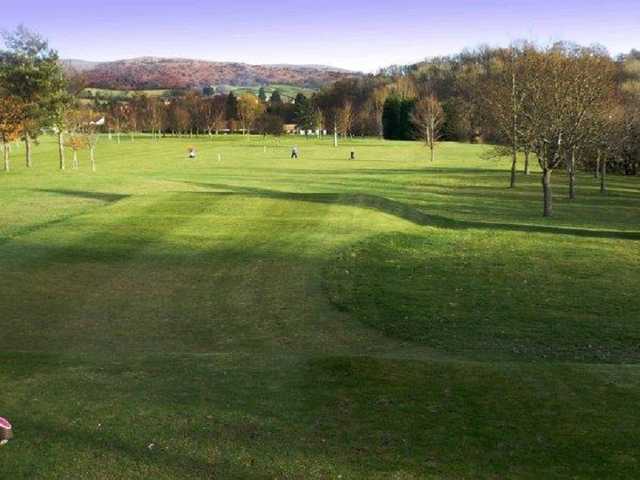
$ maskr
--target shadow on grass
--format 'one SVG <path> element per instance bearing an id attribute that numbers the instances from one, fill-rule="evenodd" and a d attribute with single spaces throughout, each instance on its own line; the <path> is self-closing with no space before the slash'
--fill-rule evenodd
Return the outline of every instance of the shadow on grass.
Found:
<path id="1" fill-rule="evenodd" d="M 630 231 L 596 230 L 553 226 L 469 221 L 453 219 L 439 215 L 430 214 L 409 205 L 380 196 L 360 193 L 353 194 L 315 193 L 304 193 L 277 191 L 248 187 L 241 187 L 223 184 L 187 182 L 200 187 L 223 190 L 219 192 L 193 192 L 202 194 L 221 195 L 240 195 L 264 198 L 310 202 L 328 204 L 337 204 L 375 210 L 410 222 L 420 226 L 428 226 L 456 230 L 479 229 L 490 229 L 515 232 L 579 236 L 579 237 L 630 240 L 640 240 L 640 232 Z"/>
<path id="2" fill-rule="evenodd" d="M 364 175 L 369 176 L 391 176 L 414 175 L 417 173 L 422 173 L 426 175 L 435 174 L 445 174 L 467 179 L 469 175 L 487 177 L 494 177 L 505 178 L 505 184 L 508 184 L 508 173 L 502 170 L 496 169 L 495 170 L 479 168 L 455 168 L 433 167 L 426 165 L 413 168 L 386 168 L 382 167 L 378 168 L 328 169 L 311 169 L 302 165 L 298 168 L 286 168 L 278 169 L 276 173 L 285 174 L 310 176 L 317 175 L 331 175 L 344 176 L 355 175 L 360 176 Z M 252 167 L 252 171 L 265 171 L 271 173 L 275 172 L 273 167 Z M 343 162 L 352 164 L 356 163 L 367 163 L 371 161 L 363 162 L 347 160 Z M 337 162 L 341 160 L 333 160 Z"/>
<path id="3" fill-rule="evenodd" d="M 84 191 L 57 189 L 39 189 L 38 192 L 58 195 L 69 196 L 83 199 L 96 200 L 111 204 L 125 199 L 130 196 L 125 194 L 108 193 Z"/>
<path id="4" fill-rule="evenodd" d="M 304 357 L 291 364 L 252 362 L 238 356 L 218 365 L 197 357 L 181 356 L 122 362 L 96 360 L 95 365 L 69 358 L 72 363 L 57 379 L 36 378 L 21 395 L 37 391 L 39 397 L 49 402 L 26 402 L 33 410 L 16 418 L 15 454 L 0 464 L 0 477 L 5 472 L 25 478 L 65 478 L 90 467 L 90 478 L 170 478 L 305 479 L 346 478 L 423 479 L 428 472 L 443 478 L 501 478 L 566 478 L 569 471 L 577 478 L 624 478 L 623 473 L 637 474 L 636 453 L 638 419 L 634 412 L 638 391 L 606 381 L 582 368 L 400 361 L 361 357 Z M 70 401 L 78 407 L 64 407 Z"/>
<path id="5" fill-rule="evenodd" d="M 162 479 L 169 475 L 176 478 L 214 478 L 221 473 L 230 474 L 232 478 L 261 479 L 271 478 L 265 474 L 231 461 L 227 458 L 219 459 L 212 457 L 210 461 L 179 452 L 172 444 L 165 448 L 161 445 L 141 443 L 134 444 L 121 438 L 114 432 L 102 432 L 83 429 L 76 425 L 65 427 L 46 420 L 39 419 L 28 423 L 22 422 L 21 426 L 25 435 L 32 435 L 36 438 L 44 439 L 53 444 L 62 440 L 67 444 L 66 450 L 78 452 L 84 450 L 89 451 L 91 455 L 104 459 L 105 456 L 117 458 L 122 468 L 131 468 L 132 472 L 140 468 L 149 471 L 157 470 L 163 473 Z M 96 473 L 105 468 L 112 468 L 108 461 L 101 465 L 99 460 L 96 465 Z M 26 469 L 34 474 L 33 466 L 27 464 Z M 138 468 L 126 467 L 132 463 Z"/>
<path id="6" fill-rule="evenodd" d="M 37 231 L 63 224 L 75 217 L 87 213 L 88 209 L 83 210 L 44 222 L 30 225 L 18 229 L 5 236 L 0 236 L 0 246 L 15 238 L 37 232 Z M 89 199 L 101 201 L 108 205 L 112 204 L 125 199 L 129 197 L 129 195 L 82 191 L 66 190 L 59 190 L 41 189 L 36 192 L 68 196 L 85 199 Z"/>
<path id="7" fill-rule="evenodd" d="M 452 185 L 418 182 L 415 186 L 426 189 L 430 193 L 445 192 L 449 195 L 460 197 L 490 197 L 495 199 L 498 195 L 500 200 L 519 201 L 525 200 L 535 202 L 541 201 L 541 188 L 536 184 L 530 183 L 523 183 L 513 190 L 507 186 L 467 185 Z M 596 207 L 600 206 L 629 208 L 637 206 L 630 201 L 640 201 L 640 195 L 634 193 L 617 191 L 602 195 L 599 191 L 599 185 L 586 185 L 579 186 L 579 206 Z M 558 189 L 559 195 L 554 196 L 554 201 L 571 202 L 567 197 L 568 189 L 562 184 Z"/>

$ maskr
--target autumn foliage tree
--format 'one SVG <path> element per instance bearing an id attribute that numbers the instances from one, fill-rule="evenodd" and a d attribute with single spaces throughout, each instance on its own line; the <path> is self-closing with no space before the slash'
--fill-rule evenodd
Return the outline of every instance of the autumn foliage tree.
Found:
<path id="1" fill-rule="evenodd" d="M 22 125 L 21 136 L 25 144 L 26 166 L 32 167 L 32 141 L 38 137 L 44 128 L 52 126 L 55 120 L 57 103 L 58 98 L 65 89 L 65 79 L 59 60 L 57 52 L 50 48 L 46 40 L 20 25 L 15 31 L 4 33 L 5 50 L 0 51 L 0 85 L 8 94 L 21 101 L 24 118 Z"/>
<path id="2" fill-rule="evenodd" d="M 265 108 L 264 106 L 255 95 L 249 93 L 245 93 L 238 100 L 237 112 L 240 121 L 243 134 L 250 134 L 256 120 Z"/>
<path id="3" fill-rule="evenodd" d="M 94 112 L 86 108 L 78 107 L 67 111 L 65 122 L 69 130 L 65 140 L 65 147 L 72 149 L 72 169 L 79 169 L 79 163 L 78 152 L 86 149 L 90 149 L 92 169 L 95 170 L 95 164 L 94 151 L 95 145 L 91 140 L 95 129 L 93 120 L 95 116 Z"/>
<path id="4" fill-rule="evenodd" d="M 19 139 L 22 134 L 24 126 L 24 117 L 26 109 L 20 99 L 13 97 L 0 95 L 0 141 L 2 145 L 4 169 L 6 172 L 10 171 L 10 157 L 11 143 Z"/>

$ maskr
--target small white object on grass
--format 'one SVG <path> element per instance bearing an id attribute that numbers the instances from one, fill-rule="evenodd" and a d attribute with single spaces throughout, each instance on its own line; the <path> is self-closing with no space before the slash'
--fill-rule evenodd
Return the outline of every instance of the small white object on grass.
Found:
<path id="1" fill-rule="evenodd" d="M 218 161 L 219 163 L 222 159 L 222 156 L 219 152 L 218 154 Z"/>

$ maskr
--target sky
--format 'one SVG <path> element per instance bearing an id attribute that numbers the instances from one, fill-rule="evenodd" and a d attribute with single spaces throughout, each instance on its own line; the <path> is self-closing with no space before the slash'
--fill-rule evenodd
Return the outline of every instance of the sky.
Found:
<path id="1" fill-rule="evenodd" d="M 385 0 L 296 0 L 224 0 L 104 0 L 97 2 L 82 0 L 0 0 L 0 30 L 10 30 L 21 24 L 42 34 L 63 58 L 104 61 L 146 56 L 177 57 L 256 64 L 321 64 L 369 72 L 388 65 L 412 63 L 428 57 L 454 53 L 483 44 L 500 46 L 522 38 L 545 44 L 560 40 L 573 41 L 585 45 L 600 44 L 616 55 L 640 47 L 640 0 Z"/>

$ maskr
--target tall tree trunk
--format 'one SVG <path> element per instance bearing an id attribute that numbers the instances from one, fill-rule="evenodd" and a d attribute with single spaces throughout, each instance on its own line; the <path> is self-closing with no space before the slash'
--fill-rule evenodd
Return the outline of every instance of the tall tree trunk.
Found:
<path id="1" fill-rule="evenodd" d="M 601 154 L 600 150 L 597 151 L 596 162 L 596 166 L 594 172 L 594 178 L 597 179 L 598 179 L 600 175 L 600 171 L 601 165 L 600 167 L 601 159 Z"/>
<path id="2" fill-rule="evenodd" d="M 514 144 L 512 151 L 512 162 L 510 180 L 510 188 L 514 188 L 516 185 L 517 162 L 517 151 Z"/>
<path id="3" fill-rule="evenodd" d="M 551 178 L 552 170 L 544 169 L 542 177 L 543 190 L 544 202 L 544 217 L 551 217 L 553 214 L 553 199 L 551 183 Z"/>
<path id="4" fill-rule="evenodd" d="M 60 170 L 65 170 L 65 161 L 64 140 L 64 135 L 62 131 L 58 131 L 58 144 L 59 162 L 59 166 Z"/>
<path id="5" fill-rule="evenodd" d="M 95 147 L 91 146 L 93 147 L 90 147 L 90 157 L 91 167 L 93 172 L 96 172 L 95 155 Z"/>
<path id="6" fill-rule="evenodd" d="M 515 68 L 512 68 L 512 123 L 511 127 L 512 141 L 512 163 L 510 183 L 510 188 L 514 188 L 516 184 L 517 162 L 517 123 L 518 119 L 517 108 L 517 102 L 516 98 L 517 94 L 516 87 L 516 77 Z M 512 51 L 512 67 L 515 65 Z"/>
<path id="7" fill-rule="evenodd" d="M 607 193 L 607 185 L 606 181 L 607 169 L 607 160 L 606 155 L 605 157 L 601 159 L 601 163 L 600 184 L 600 191 L 603 195 Z"/>
<path id="8" fill-rule="evenodd" d="M 9 145 L 5 143 L 3 147 L 4 169 L 7 172 L 11 171 L 10 170 L 10 158 L 9 160 L 10 152 L 10 147 Z"/>
<path id="9" fill-rule="evenodd" d="M 31 169 L 32 165 L 32 148 L 31 138 L 29 134 L 25 132 L 25 147 L 26 163 L 26 167 Z"/>
<path id="10" fill-rule="evenodd" d="M 337 121 L 334 121 L 334 147 L 338 148 L 338 134 L 337 125 Z"/>
<path id="11" fill-rule="evenodd" d="M 569 200 L 576 200 L 576 157 L 575 148 L 573 148 L 571 152 L 571 156 L 569 162 Z"/>
<path id="12" fill-rule="evenodd" d="M 530 150 L 526 147 L 524 152 L 525 156 L 524 175 L 530 175 Z"/>
<path id="13" fill-rule="evenodd" d="M 77 169 L 79 168 L 79 164 L 78 160 L 77 151 L 76 149 L 73 149 L 72 163 L 72 167 L 73 169 Z"/>

